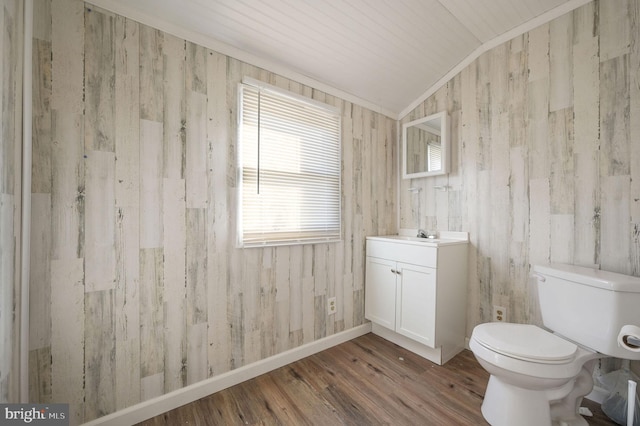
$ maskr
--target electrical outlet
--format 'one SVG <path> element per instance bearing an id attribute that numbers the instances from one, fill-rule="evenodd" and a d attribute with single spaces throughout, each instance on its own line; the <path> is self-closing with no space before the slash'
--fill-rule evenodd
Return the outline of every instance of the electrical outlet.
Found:
<path id="1" fill-rule="evenodd" d="M 493 314 L 492 321 L 495 322 L 504 322 L 506 319 L 506 308 L 501 306 L 494 305 L 493 308 Z"/>
<path id="2" fill-rule="evenodd" d="M 336 301 L 336 297 L 335 296 L 327 299 L 327 309 L 328 315 L 332 315 L 336 313 L 337 309 Z"/>

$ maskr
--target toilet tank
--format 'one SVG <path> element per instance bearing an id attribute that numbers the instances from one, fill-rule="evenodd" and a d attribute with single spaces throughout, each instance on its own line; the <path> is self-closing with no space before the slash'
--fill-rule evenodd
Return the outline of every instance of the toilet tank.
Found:
<path id="1" fill-rule="evenodd" d="M 640 352 L 635 352 L 620 346 L 618 342 L 618 336 L 623 325 L 640 326 L 640 278 L 621 274 L 567 264 L 534 265 L 533 272 L 537 282 L 538 295 L 544 326 L 557 333 L 581 345 L 610 356 L 635 360 L 640 359 Z"/>

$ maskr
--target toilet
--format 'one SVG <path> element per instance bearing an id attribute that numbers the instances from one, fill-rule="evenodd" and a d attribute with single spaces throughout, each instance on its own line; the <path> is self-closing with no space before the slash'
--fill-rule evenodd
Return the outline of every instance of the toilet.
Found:
<path id="1" fill-rule="evenodd" d="M 480 324 L 474 328 L 469 345 L 479 363 L 490 375 L 482 406 L 482 415 L 493 426 L 589 425 L 578 412 L 583 397 L 593 390 L 593 370 L 598 359 L 608 357 L 640 360 L 640 348 L 627 344 L 620 330 L 640 330 L 640 278 L 573 265 L 551 264 L 533 266 L 544 328 L 528 324 L 496 323 Z"/>

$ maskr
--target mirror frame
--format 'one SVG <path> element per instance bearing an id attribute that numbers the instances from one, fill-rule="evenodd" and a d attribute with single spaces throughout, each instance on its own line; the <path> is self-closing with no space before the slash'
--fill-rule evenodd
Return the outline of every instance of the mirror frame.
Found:
<path id="1" fill-rule="evenodd" d="M 434 114 L 403 124 L 402 135 L 402 179 L 410 179 L 431 176 L 449 174 L 450 164 L 449 117 L 446 110 L 438 113 Z M 407 128 L 421 124 L 438 118 L 441 120 L 441 131 L 442 155 L 442 169 L 435 171 L 429 171 L 413 173 L 407 173 Z"/>

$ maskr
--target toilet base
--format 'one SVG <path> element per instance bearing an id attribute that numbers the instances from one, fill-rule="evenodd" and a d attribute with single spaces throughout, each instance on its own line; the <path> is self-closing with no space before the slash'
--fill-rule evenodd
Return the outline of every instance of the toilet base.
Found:
<path id="1" fill-rule="evenodd" d="M 490 376 L 481 410 L 484 417 L 492 426 L 588 426 L 588 422 L 577 412 L 583 396 L 590 392 L 593 386 L 593 381 L 591 377 L 595 360 L 586 363 L 578 376 L 561 387 L 549 390 L 531 390 L 512 385 L 501 380 L 494 375 Z"/>
<path id="2" fill-rule="evenodd" d="M 495 376 L 491 375 L 487 387 L 481 411 L 485 419 L 493 426 L 511 426 L 515 425 L 524 426 L 551 426 L 551 420 L 550 405 L 545 391 L 539 391 L 520 388 L 504 382 Z"/>

